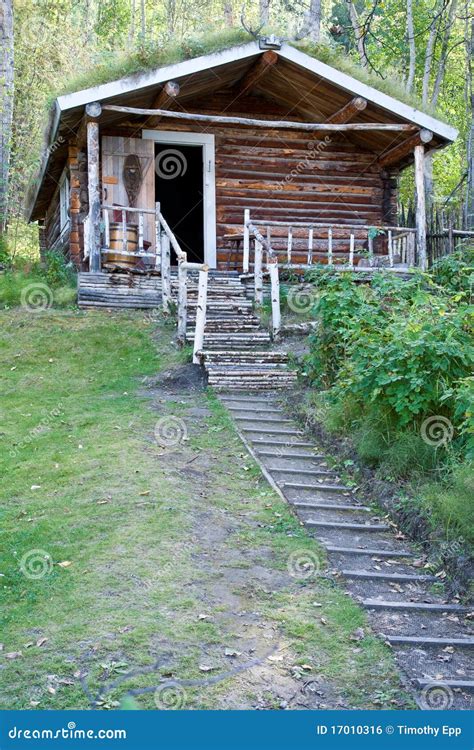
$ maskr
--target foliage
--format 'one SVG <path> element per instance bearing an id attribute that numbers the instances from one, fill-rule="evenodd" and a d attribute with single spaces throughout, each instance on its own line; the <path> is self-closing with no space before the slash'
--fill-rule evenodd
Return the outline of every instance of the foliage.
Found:
<path id="1" fill-rule="evenodd" d="M 454 293 L 459 292 L 464 294 L 466 299 L 471 299 L 474 288 L 474 246 L 471 245 L 462 250 L 447 256 L 434 263 L 431 274 L 434 281 L 445 289 Z"/>
<path id="2" fill-rule="evenodd" d="M 354 284 L 350 274 L 321 270 L 313 276 L 319 292 L 315 312 L 321 326 L 310 339 L 311 351 L 304 365 L 312 382 L 327 389 L 333 403 L 345 404 L 348 400 L 361 413 L 375 415 L 378 422 L 385 419 L 385 428 L 375 431 L 392 437 L 405 429 L 418 431 L 424 419 L 432 415 L 438 415 L 450 420 L 457 432 L 457 443 L 466 451 L 468 443 L 468 427 L 465 406 L 468 381 L 474 357 L 470 336 L 472 332 L 472 311 L 463 300 L 464 295 L 435 287 L 427 277 L 419 276 L 408 282 L 380 273 L 370 287 Z M 375 453 L 380 460 L 380 446 Z"/>
<path id="3" fill-rule="evenodd" d="M 28 266 L 24 270 L 10 269 L 0 275 L 0 309 L 9 309 L 21 305 L 31 289 L 34 293 L 35 286 L 42 288 L 47 287 L 46 296 L 47 304 L 56 307 L 68 307 L 74 304 L 76 299 L 76 285 L 74 276 L 68 268 L 64 273 L 56 268 L 50 271 L 35 265 L 34 267 Z"/>

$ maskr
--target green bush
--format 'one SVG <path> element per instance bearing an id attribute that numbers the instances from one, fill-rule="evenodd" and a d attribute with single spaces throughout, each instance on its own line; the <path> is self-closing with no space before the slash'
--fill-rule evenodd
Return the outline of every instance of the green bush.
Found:
<path id="1" fill-rule="evenodd" d="M 418 275 L 406 282 L 388 273 L 377 275 L 371 286 L 355 284 L 351 274 L 321 269 L 314 273 L 312 279 L 318 290 L 315 313 L 320 323 L 318 330 L 310 339 L 310 352 L 304 365 L 312 383 L 326 388 L 329 401 L 336 405 L 340 415 L 347 414 L 349 401 L 353 412 L 356 403 L 360 416 L 354 416 L 353 429 L 359 429 L 359 449 L 369 462 L 375 464 L 385 459 L 402 472 L 411 463 L 401 456 L 416 452 L 411 448 L 417 444 L 421 465 L 431 465 L 431 452 L 420 451 L 421 445 L 417 437 L 424 420 L 433 415 L 449 419 L 455 431 L 455 444 L 467 452 L 474 450 L 472 407 L 469 407 L 473 387 L 470 375 L 474 358 L 472 343 L 472 311 L 465 300 L 465 296 L 450 286 L 445 290 L 426 275 Z M 383 435 L 387 444 L 401 440 L 390 458 L 375 434 Z M 412 432 L 414 437 L 396 437 L 403 429 Z"/>

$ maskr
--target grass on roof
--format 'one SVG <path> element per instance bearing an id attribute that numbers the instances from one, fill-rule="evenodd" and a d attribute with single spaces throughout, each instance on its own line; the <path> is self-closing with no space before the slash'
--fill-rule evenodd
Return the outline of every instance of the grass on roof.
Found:
<path id="1" fill-rule="evenodd" d="M 152 47 L 130 53 L 116 51 L 101 54 L 100 62 L 78 76 L 68 80 L 56 95 L 62 95 L 99 85 L 200 56 L 217 52 L 252 41 L 248 33 L 244 29 L 237 28 L 193 36 L 179 42 L 156 45 Z M 315 44 L 304 41 L 290 43 L 303 52 L 335 68 L 376 89 L 431 115 L 444 119 L 441 115 L 427 105 L 423 105 L 417 96 L 406 92 L 401 81 L 397 79 L 397 71 L 389 71 L 384 80 L 371 71 L 365 69 L 339 45 Z"/>

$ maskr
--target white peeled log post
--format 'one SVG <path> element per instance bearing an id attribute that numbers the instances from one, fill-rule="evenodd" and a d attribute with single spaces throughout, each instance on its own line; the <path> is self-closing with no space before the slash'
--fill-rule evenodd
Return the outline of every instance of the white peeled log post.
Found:
<path id="1" fill-rule="evenodd" d="M 250 233 L 249 229 L 248 224 L 250 220 L 250 213 L 249 209 L 244 209 L 244 221 L 243 244 L 243 273 L 249 273 L 250 255 Z"/>
<path id="2" fill-rule="evenodd" d="M 101 266 L 100 229 L 101 207 L 99 169 L 99 125 L 97 118 L 101 116 L 102 109 L 100 103 L 94 102 L 87 105 L 85 109 L 87 121 L 87 149 L 89 216 L 88 228 L 89 270 L 93 272 L 100 272 Z"/>
<path id="3" fill-rule="evenodd" d="M 160 270 L 161 266 L 161 232 L 160 211 L 160 203 L 156 201 L 155 206 L 155 268 Z"/>
<path id="4" fill-rule="evenodd" d="M 351 270 L 354 266 L 354 255 L 355 239 L 354 234 L 351 233 L 350 236 L 349 257 L 348 262 L 348 266 Z"/>
<path id="5" fill-rule="evenodd" d="M 393 267 L 394 265 L 393 241 L 393 239 L 392 231 L 388 229 L 388 251 L 389 263 L 389 267 Z"/>
<path id="6" fill-rule="evenodd" d="M 262 269 L 263 255 L 262 244 L 257 240 L 255 240 L 255 250 L 254 273 L 254 286 L 255 304 L 260 307 L 263 303 L 263 273 Z"/>
<path id="7" fill-rule="evenodd" d="M 307 262 L 308 266 L 311 266 L 313 262 L 313 227 L 309 228 L 308 241 L 308 249 Z"/>
<path id="8" fill-rule="evenodd" d="M 184 344 L 186 339 L 187 319 L 187 270 L 184 259 L 180 259 L 178 262 L 178 341 L 182 344 Z"/>
<path id="9" fill-rule="evenodd" d="M 278 262 L 277 258 L 269 258 L 268 267 L 270 276 L 271 290 L 272 322 L 272 332 L 274 340 L 278 338 L 281 328 L 280 292 Z"/>
<path id="10" fill-rule="evenodd" d="M 161 271 L 162 293 L 162 305 L 164 313 L 168 313 L 170 309 L 171 295 L 170 261 L 170 242 L 167 235 L 163 233 L 161 244 Z"/>
<path id="11" fill-rule="evenodd" d="M 204 335 L 206 322 L 207 300 L 208 268 L 205 267 L 205 270 L 199 270 L 198 290 L 198 294 L 196 314 L 195 332 L 193 356 L 193 364 L 200 364 L 200 353 L 203 349 Z"/>
<path id="12" fill-rule="evenodd" d="M 288 234 L 287 255 L 287 260 L 289 266 L 291 263 L 292 256 L 293 236 L 293 230 L 291 226 L 288 229 Z"/>
<path id="13" fill-rule="evenodd" d="M 332 227 L 328 227 L 328 258 L 327 262 L 328 266 L 332 266 L 333 264 L 333 242 Z"/>
<path id="14" fill-rule="evenodd" d="M 416 208 L 416 238 L 419 262 L 419 266 L 423 271 L 427 269 L 427 248 L 426 225 L 426 208 L 424 176 L 425 149 L 424 145 L 418 145 L 414 147 L 415 167 Z"/>

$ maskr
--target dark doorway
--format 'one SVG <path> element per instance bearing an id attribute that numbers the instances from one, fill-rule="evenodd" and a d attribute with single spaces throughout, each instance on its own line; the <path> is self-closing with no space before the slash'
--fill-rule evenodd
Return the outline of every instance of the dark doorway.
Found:
<path id="1" fill-rule="evenodd" d="M 155 190 L 156 200 L 161 204 L 161 212 L 175 235 L 182 249 L 187 252 L 189 262 L 204 263 L 203 162 L 203 146 L 157 143 L 155 147 Z M 173 251 L 173 263 L 177 262 Z"/>

